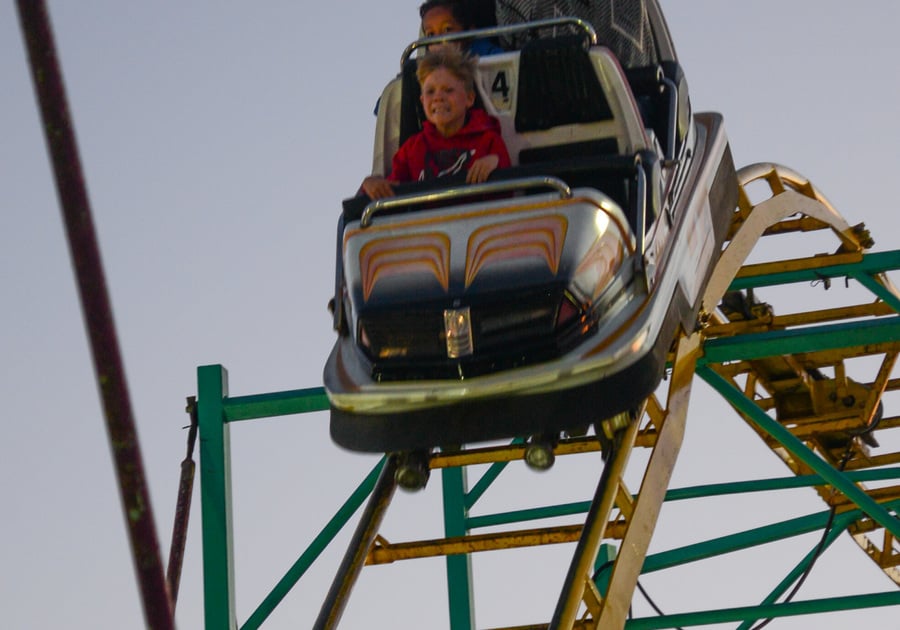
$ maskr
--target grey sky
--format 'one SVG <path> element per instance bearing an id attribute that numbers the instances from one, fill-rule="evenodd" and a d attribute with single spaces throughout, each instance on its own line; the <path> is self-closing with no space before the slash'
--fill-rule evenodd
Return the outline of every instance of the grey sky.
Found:
<path id="1" fill-rule="evenodd" d="M 333 339 L 326 304 L 333 286 L 333 233 L 341 199 L 352 194 L 371 165 L 372 107 L 385 82 L 395 74 L 403 47 L 417 35 L 417 2 L 286 2 L 125 3 L 99 0 L 49 3 L 101 245 L 163 549 L 167 553 L 185 433 L 184 397 L 195 394 L 197 365 L 224 363 L 234 396 L 316 386 Z M 0 260 L 3 438 L 0 442 L 0 550 L 3 627 L 15 628 L 87 627 L 101 629 L 140 627 L 142 621 L 99 403 L 14 3 L 0 3 Z M 782 162 L 810 178 L 850 223 L 866 222 L 880 251 L 900 248 L 893 196 L 897 179 L 900 87 L 897 80 L 899 4 L 886 0 L 851 3 L 832 0 L 662 0 L 696 109 L 723 112 L 737 166 L 763 161 Z M 330 443 L 325 413 L 233 427 L 238 618 L 243 621 L 374 464 L 377 458 L 346 453 Z M 677 473 L 682 484 L 782 475 L 785 471 L 724 404 L 696 391 L 686 443 Z M 342 627 L 447 627 L 442 560 L 367 568 Z M 487 593 L 477 601 L 479 627 L 547 620 L 556 596 L 571 547 L 538 551 L 532 572 L 478 559 Z M 822 559 L 804 597 L 891 590 L 892 584 L 849 542 Z M 306 577 L 266 628 L 308 628 L 315 616 L 344 548 L 339 543 Z M 671 611 L 698 597 L 712 606 L 741 605 L 741 576 L 724 560 L 706 590 L 691 592 L 694 582 L 647 581 L 657 602 Z M 438 483 L 418 495 L 399 495 L 386 527 L 397 540 L 440 536 Z M 195 501 L 177 618 L 181 628 L 202 627 L 199 490 Z M 589 497 L 598 460 L 561 465 L 548 475 L 517 475 L 509 491 L 556 489 L 575 500 Z M 892 627 L 896 608 L 775 622 L 771 628 Z M 764 523 L 785 518 L 790 502 L 758 500 L 753 517 Z M 796 499 L 801 513 L 822 509 L 810 490 Z M 670 546 L 697 531 L 658 534 Z M 724 534 L 710 513 L 709 536 Z M 772 566 L 760 561 L 753 571 L 765 574 Z"/>

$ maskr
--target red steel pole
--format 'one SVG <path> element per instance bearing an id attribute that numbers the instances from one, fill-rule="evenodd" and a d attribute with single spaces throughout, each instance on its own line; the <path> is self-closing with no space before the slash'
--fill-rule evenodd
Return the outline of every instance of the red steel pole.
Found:
<path id="1" fill-rule="evenodd" d="M 40 0 L 17 0 L 18 11 L 62 212 L 85 323 L 92 353 L 95 372 L 104 410 L 107 429 L 147 628 L 166 630 L 174 628 L 173 610 L 167 589 L 135 425 L 96 236 L 51 27 L 45 3 Z"/>

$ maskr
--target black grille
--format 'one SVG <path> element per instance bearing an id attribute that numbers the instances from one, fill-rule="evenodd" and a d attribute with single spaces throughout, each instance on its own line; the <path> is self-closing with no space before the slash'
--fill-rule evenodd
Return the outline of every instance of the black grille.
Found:
<path id="1" fill-rule="evenodd" d="M 420 310 L 405 309 L 368 315 L 360 319 L 362 343 L 372 361 L 385 361 L 432 360 L 446 354 L 443 326 L 443 314 L 441 309 Z"/>
<path id="2" fill-rule="evenodd" d="M 366 351 L 373 363 L 373 378 L 380 380 L 457 379 L 466 376 L 473 376 L 549 360 L 570 348 L 578 338 L 571 325 L 555 331 L 555 324 L 561 299 L 565 299 L 562 289 L 553 287 L 530 292 L 495 293 L 470 305 L 474 351 L 472 355 L 452 360 L 447 358 L 443 318 L 443 310 L 451 305 L 436 305 L 431 308 L 406 308 L 402 312 L 392 311 L 361 315 L 361 336 L 369 341 Z"/>
<path id="3" fill-rule="evenodd" d="M 545 291 L 535 295 L 508 296 L 508 300 L 503 302 L 493 302 L 472 308 L 473 333 L 476 354 L 488 353 L 501 351 L 511 345 L 526 343 L 530 340 L 545 339 L 552 335 L 561 293 L 553 291 Z"/>

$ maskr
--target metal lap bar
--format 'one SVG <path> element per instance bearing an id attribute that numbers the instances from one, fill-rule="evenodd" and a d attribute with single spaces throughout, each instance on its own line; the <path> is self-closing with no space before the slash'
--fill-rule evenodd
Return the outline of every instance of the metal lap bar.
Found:
<path id="1" fill-rule="evenodd" d="M 565 182 L 558 178 L 550 176 L 538 176 L 525 178 L 460 186 L 437 191 L 431 191 L 398 196 L 375 200 L 371 202 L 364 208 L 359 225 L 364 228 L 369 226 L 375 213 L 382 210 L 399 208 L 415 204 L 436 202 L 482 195 L 487 195 L 530 188 L 554 188 L 559 194 L 561 199 L 568 199 L 572 197 L 572 190 Z"/>
<path id="2" fill-rule="evenodd" d="M 594 28 L 591 24 L 577 17 L 557 17 L 516 24 L 484 28 L 422 38 L 408 45 L 401 56 L 401 69 L 416 49 L 436 44 L 467 41 L 475 39 L 495 37 L 536 29 L 568 25 L 572 25 L 584 30 L 590 45 L 597 45 L 598 38 Z"/>
<path id="3" fill-rule="evenodd" d="M 665 159 L 673 163 L 676 161 L 676 157 L 675 144 L 676 144 L 678 87 L 673 80 L 664 76 L 660 79 L 668 93 L 669 99 L 668 108 L 669 112 L 668 125 L 666 136 L 666 144 Z"/>

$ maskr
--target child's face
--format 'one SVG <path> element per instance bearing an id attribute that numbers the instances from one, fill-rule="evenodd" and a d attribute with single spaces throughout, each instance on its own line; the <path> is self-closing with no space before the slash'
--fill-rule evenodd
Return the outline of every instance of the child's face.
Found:
<path id="1" fill-rule="evenodd" d="M 451 10 L 446 7 L 439 6 L 431 9 L 422 17 L 422 28 L 424 36 L 429 37 L 464 31 L 464 27 L 454 16 Z M 430 50 L 440 49 L 444 46 L 452 46 L 459 48 L 459 43 L 434 45 L 427 48 Z"/>
<path id="2" fill-rule="evenodd" d="M 443 136 L 447 137 L 452 135 L 464 126 L 467 109 L 474 104 L 475 97 L 474 92 L 467 91 L 465 83 L 445 68 L 439 66 L 425 78 L 421 87 L 421 100 L 427 120 L 431 122 Z"/>
<path id="3" fill-rule="evenodd" d="M 428 37 L 450 33 L 459 32 L 463 30 L 463 25 L 459 23 L 447 7 L 438 6 L 428 11 L 422 18 L 422 27 L 424 35 Z"/>

